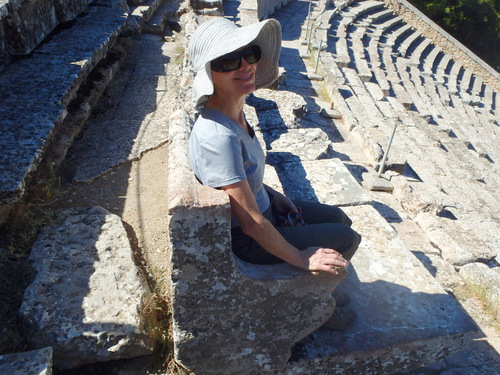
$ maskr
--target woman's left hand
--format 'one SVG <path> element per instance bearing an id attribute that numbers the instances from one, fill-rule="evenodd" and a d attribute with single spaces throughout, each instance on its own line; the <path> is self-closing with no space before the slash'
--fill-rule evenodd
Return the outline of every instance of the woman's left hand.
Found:
<path id="1" fill-rule="evenodd" d="M 287 213 L 291 211 L 292 211 L 297 214 L 299 211 L 292 201 L 289 198 L 278 192 L 273 193 L 273 205 L 275 209 L 279 212 L 282 212 Z"/>

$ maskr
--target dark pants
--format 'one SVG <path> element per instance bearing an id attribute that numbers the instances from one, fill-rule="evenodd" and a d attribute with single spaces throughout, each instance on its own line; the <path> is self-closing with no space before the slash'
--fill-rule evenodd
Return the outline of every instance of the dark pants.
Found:
<path id="1" fill-rule="evenodd" d="M 312 246 L 317 247 L 331 248 L 342 254 L 345 259 L 350 260 L 357 249 L 362 237 L 350 227 L 352 222 L 349 218 L 340 208 L 313 202 L 299 201 L 294 201 L 295 207 L 301 207 L 305 225 L 291 227 L 283 226 L 276 226 L 276 215 L 270 208 L 263 214 L 271 222 L 287 241 L 300 250 L 304 250 Z M 283 263 L 281 259 L 269 253 L 250 237 L 244 234 L 240 227 L 233 227 L 232 232 L 232 250 L 237 257 L 247 262 L 257 264 L 272 264 Z"/>

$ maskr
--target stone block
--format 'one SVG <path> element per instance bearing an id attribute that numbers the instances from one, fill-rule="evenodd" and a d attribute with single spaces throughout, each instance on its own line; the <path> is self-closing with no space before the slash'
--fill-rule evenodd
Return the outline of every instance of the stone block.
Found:
<path id="1" fill-rule="evenodd" d="M 315 201 L 319 201 L 323 203 L 338 206 L 343 206 L 365 204 L 371 201 L 369 197 L 339 159 L 322 159 L 324 160 L 306 161 L 295 161 L 284 163 L 280 166 L 278 172 L 285 194 L 292 199 L 298 199 Z"/>
<path id="2" fill-rule="evenodd" d="M 382 176 L 379 177 L 371 172 L 367 172 L 362 174 L 363 182 L 363 186 L 368 189 L 372 191 L 392 192 L 394 188 L 390 181 Z"/>
<path id="3" fill-rule="evenodd" d="M 30 259 L 36 272 L 35 278 L 26 290 L 20 312 L 33 329 L 31 343 L 33 347 L 52 346 L 54 353 L 54 366 L 63 369 L 75 368 L 86 364 L 140 356 L 152 353 L 152 340 L 141 329 L 141 301 L 148 291 L 148 287 L 140 277 L 138 267 L 134 264 L 131 246 L 120 218 L 99 207 L 87 209 L 71 209 L 59 212 L 48 226 L 43 229 L 33 246 Z"/>
<path id="4" fill-rule="evenodd" d="M 240 261 L 232 255 L 230 231 L 231 216 L 228 195 L 222 191 L 200 185 L 190 169 L 187 154 L 187 139 L 189 135 L 190 121 L 186 113 L 178 113 L 178 118 L 169 123 L 172 140 L 169 150 L 169 182 L 168 186 L 169 216 L 169 234 L 172 247 L 171 263 L 174 342 L 176 359 L 194 373 L 219 374 L 222 367 L 224 374 L 256 374 L 281 368 L 285 365 L 291 354 L 291 348 L 296 342 L 321 326 L 333 313 L 335 302 L 331 293 L 345 277 L 345 272 L 338 276 L 322 273 L 313 273 L 300 270 L 285 263 L 271 266 L 257 266 Z"/>
<path id="5" fill-rule="evenodd" d="M 58 16 L 56 10 L 56 3 L 52 0 L 10 0 L 7 7 L 8 11 L 8 15 L 2 21 L 7 49 L 10 55 L 28 55 L 59 23 Z"/>
<path id="6" fill-rule="evenodd" d="M 476 295 L 481 296 L 486 304 L 491 310 L 496 319 L 500 319 L 500 268 L 498 267 L 492 269 L 483 263 L 469 263 L 460 268 L 460 274 L 463 278 L 467 286 L 473 290 Z"/>
<path id="7" fill-rule="evenodd" d="M 316 160 L 330 158 L 333 154 L 332 142 L 329 139 L 328 135 L 321 129 L 291 129 L 286 132 L 281 134 L 278 139 L 274 140 L 270 145 L 268 157 L 279 154 L 294 155 L 300 155 L 300 160 Z M 269 163 L 273 164 L 272 160 L 268 160 Z"/>
<path id="8" fill-rule="evenodd" d="M 247 105 L 254 107 L 257 112 L 259 125 L 263 130 L 272 130 L 284 131 L 283 126 L 291 129 L 299 127 L 300 120 L 308 111 L 307 103 L 303 96 L 292 92 L 279 90 L 261 89 L 247 98 Z"/>
<path id="9" fill-rule="evenodd" d="M 472 253 L 468 251 L 449 234 L 444 229 L 437 216 L 430 213 L 422 212 L 416 216 L 415 220 L 420 227 L 424 230 L 429 238 L 441 251 L 442 258 L 455 266 L 461 266 L 476 260 L 476 256 Z"/>
<path id="10" fill-rule="evenodd" d="M 8 375 L 23 375 L 27 374 L 46 375 L 52 375 L 52 348 L 48 347 L 38 350 L 28 351 L 28 352 L 0 355 L 0 373 Z"/>
<path id="11" fill-rule="evenodd" d="M 284 375 L 303 374 L 386 374 L 413 369 L 435 362 L 463 349 L 471 344 L 477 331 L 477 327 L 470 317 L 459 307 L 455 299 L 446 293 L 415 256 L 406 248 L 404 243 L 394 230 L 372 206 L 365 205 L 343 208 L 353 221 L 353 228 L 364 237 L 351 263 L 347 279 L 339 288 L 351 297 L 349 307 L 356 311 L 358 317 L 353 326 L 346 331 L 333 333 L 322 328 L 300 341 L 295 348 L 297 354 L 285 368 L 275 373 Z"/>
<path id="12" fill-rule="evenodd" d="M 92 0 L 54 0 L 55 8 L 59 24 L 63 24 L 73 20 L 88 9 L 88 4 L 92 2 Z M 109 2 L 113 3 L 114 1 Z"/>
<path id="13" fill-rule="evenodd" d="M 199 10 L 215 8 L 222 10 L 222 0 L 190 0 L 190 4 L 193 9 L 195 10 Z"/>

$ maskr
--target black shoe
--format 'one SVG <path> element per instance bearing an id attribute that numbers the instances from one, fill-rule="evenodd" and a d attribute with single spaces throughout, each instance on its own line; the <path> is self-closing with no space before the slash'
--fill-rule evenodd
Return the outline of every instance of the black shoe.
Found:
<path id="1" fill-rule="evenodd" d="M 345 293 L 337 289 L 336 289 L 332 294 L 336 302 L 336 306 L 339 307 L 346 306 L 350 301 L 350 297 Z"/>
<path id="2" fill-rule="evenodd" d="M 356 313 L 352 310 L 348 308 L 344 307 L 336 308 L 336 309 L 332 316 L 327 322 L 323 324 L 323 327 L 336 331 L 346 330 L 352 326 L 357 317 Z"/>

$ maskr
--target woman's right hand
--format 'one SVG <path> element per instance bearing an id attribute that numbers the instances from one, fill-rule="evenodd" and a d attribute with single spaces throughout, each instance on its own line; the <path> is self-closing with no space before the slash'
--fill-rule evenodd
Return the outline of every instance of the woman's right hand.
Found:
<path id="1" fill-rule="evenodd" d="M 342 255 L 333 249 L 316 247 L 311 247 L 300 252 L 303 264 L 300 268 L 311 271 L 322 271 L 330 273 L 337 276 L 339 273 L 337 269 L 342 268 L 346 269 L 348 267 L 349 263 Z"/>

